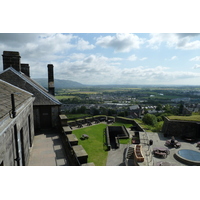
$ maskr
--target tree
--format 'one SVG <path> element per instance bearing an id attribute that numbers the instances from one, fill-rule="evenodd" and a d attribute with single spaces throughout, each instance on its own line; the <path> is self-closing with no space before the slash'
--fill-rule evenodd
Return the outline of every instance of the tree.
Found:
<path id="1" fill-rule="evenodd" d="M 156 111 L 158 111 L 162 110 L 162 105 L 160 104 L 159 103 L 156 107 Z"/>
<path id="2" fill-rule="evenodd" d="M 116 110 L 112 109 L 108 109 L 108 115 L 111 116 L 114 114 L 117 114 Z"/>
<path id="3" fill-rule="evenodd" d="M 157 119 L 155 115 L 151 114 L 147 113 L 149 114 L 145 114 L 142 120 L 145 124 L 155 126 L 157 122 Z"/>
<path id="4" fill-rule="evenodd" d="M 172 108 L 171 107 L 169 104 L 166 104 L 164 108 L 164 109 L 166 113 L 170 113 Z"/>
<path id="5" fill-rule="evenodd" d="M 180 104 L 178 108 L 178 113 L 179 115 L 183 114 L 183 110 L 184 106 L 183 104 Z"/>
<path id="6" fill-rule="evenodd" d="M 119 113 L 118 112 L 118 116 L 125 117 L 126 116 L 124 111 L 123 111 Z"/>
<path id="7" fill-rule="evenodd" d="M 86 107 L 85 106 L 81 106 L 81 107 L 77 109 L 77 113 L 81 114 L 85 114 L 86 112 Z"/>
<path id="8" fill-rule="evenodd" d="M 71 114 L 76 114 L 77 112 L 76 108 L 74 108 L 71 110 Z"/>
<path id="9" fill-rule="evenodd" d="M 100 114 L 98 109 L 96 108 L 94 108 L 92 109 L 93 115 L 99 115 Z"/>

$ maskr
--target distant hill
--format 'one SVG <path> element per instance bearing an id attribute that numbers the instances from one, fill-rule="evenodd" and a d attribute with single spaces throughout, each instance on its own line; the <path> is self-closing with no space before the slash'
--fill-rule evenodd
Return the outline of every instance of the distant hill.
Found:
<path id="1" fill-rule="evenodd" d="M 54 79 L 54 84 L 55 88 L 58 88 L 56 89 L 61 88 L 59 89 L 68 88 L 79 88 L 84 87 L 86 86 L 82 84 L 74 81 L 66 80 Z M 45 88 L 48 88 L 48 79 L 44 78 L 35 78 L 34 80 Z"/>

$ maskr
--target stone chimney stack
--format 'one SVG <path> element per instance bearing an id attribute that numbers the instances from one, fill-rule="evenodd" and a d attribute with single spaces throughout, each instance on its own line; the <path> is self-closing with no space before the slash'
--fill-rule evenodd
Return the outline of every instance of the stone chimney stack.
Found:
<path id="1" fill-rule="evenodd" d="M 55 67 L 51 64 L 49 64 L 47 65 L 48 69 L 48 92 L 53 95 L 55 95 L 54 80 L 54 76 L 53 67 Z"/>
<path id="2" fill-rule="evenodd" d="M 21 64 L 21 72 L 23 72 L 26 76 L 30 77 L 30 69 L 29 64 Z"/>
<path id="3" fill-rule="evenodd" d="M 3 60 L 3 70 L 4 70 L 10 67 L 14 68 L 17 71 L 21 71 L 21 67 L 20 58 L 21 58 L 19 52 L 11 51 L 3 51 L 3 56 L 2 54 Z"/>

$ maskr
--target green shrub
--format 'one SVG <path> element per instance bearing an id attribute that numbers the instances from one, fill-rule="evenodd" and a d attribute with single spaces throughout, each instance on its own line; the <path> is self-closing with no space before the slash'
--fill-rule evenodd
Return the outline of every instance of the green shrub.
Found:
<path id="1" fill-rule="evenodd" d="M 142 120 L 145 124 L 153 126 L 155 126 L 157 122 L 157 119 L 155 115 L 151 114 L 147 113 L 149 114 L 145 114 Z"/>
<path id="2" fill-rule="evenodd" d="M 159 132 L 163 129 L 162 128 L 164 122 L 162 121 L 158 122 L 154 127 L 153 126 L 151 130 L 154 132 Z"/>
<path id="3" fill-rule="evenodd" d="M 157 117 L 157 122 L 163 121 L 163 118 L 160 116 Z"/>

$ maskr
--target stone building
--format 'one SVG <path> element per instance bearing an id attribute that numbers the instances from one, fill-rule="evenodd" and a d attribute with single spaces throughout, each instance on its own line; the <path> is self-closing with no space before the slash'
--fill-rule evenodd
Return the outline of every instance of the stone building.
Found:
<path id="1" fill-rule="evenodd" d="M 35 99 L 33 103 L 34 117 L 34 122 L 35 130 L 42 129 L 52 128 L 56 128 L 59 122 L 59 118 L 60 110 L 61 103 L 54 97 L 54 82 L 53 69 L 53 65 L 49 64 L 48 66 L 48 81 L 49 85 L 48 92 L 46 89 L 30 78 L 29 64 L 21 64 L 20 59 L 20 55 L 18 52 L 8 51 L 4 51 L 2 56 L 3 56 L 3 71 L 0 75 L 0 79 L 1 79 L 24 90 L 29 92 L 34 95 Z"/>
<path id="2" fill-rule="evenodd" d="M 128 110 L 128 116 L 132 118 L 140 118 L 142 113 L 142 109 L 140 105 L 133 105 L 129 107 Z"/>
<path id="3" fill-rule="evenodd" d="M 10 84 L 0 79 L 0 166 L 24 166 L 28 164 L 28 162 L 34 136 L 34 129 L 33 108 L 33 104 L 34 98 L 32 94 L 28 92 Z"/>

